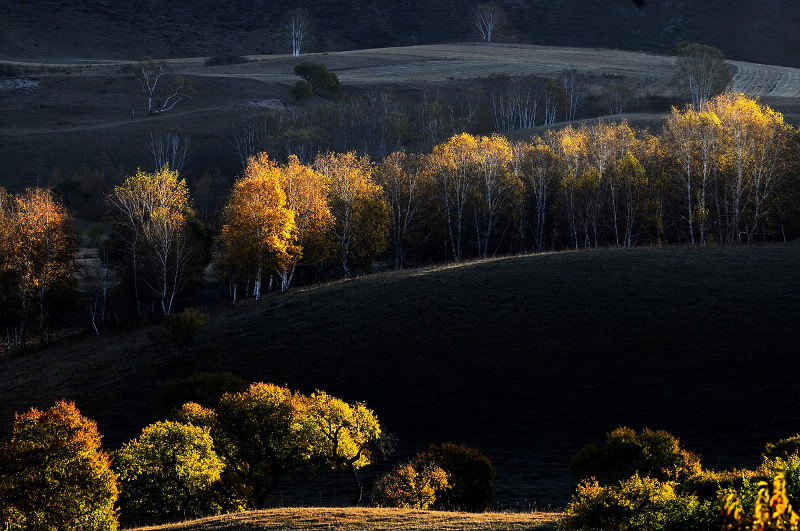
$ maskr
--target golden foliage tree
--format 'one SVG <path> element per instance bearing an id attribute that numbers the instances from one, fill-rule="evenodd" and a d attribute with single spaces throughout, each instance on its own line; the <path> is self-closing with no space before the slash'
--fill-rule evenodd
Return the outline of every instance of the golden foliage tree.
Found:
<path id="1" fill-rule="evenodd" d="M 32 409 L 28 412 L 16 415 L 11 440 L 0 445 L 0 517 L 8 530 L 31 531 L 81 530 L 112 531 L 117 529 L 117 515 L 114 506 L 118 496 L 117 478 L 111 469 L 109 455 L 100 449 L 101 438 L 95 422 L 82 416 L 74 403 L 61 401 L 46 411 Z"/>
<path id="2" fill-rule="evenodd" d="M 290 155 L 287 164 L 280 168 L 280 178 L 281 186 L 286 196 L 287 207 L 294 212 L 294 217 L 296 228 L 296 248 L 302 250 L 302 257 L 308 260 L 320 261 L 330 254 L 330 245 L 328 235 L 333 223 L 333 218 L 327 203 L 328 183 L 324 176 L 307 165 L 301 164 L 295 155 Z M 282 282 L 281 291 L 287 291 L 291 283 L 297 262 L 296 260 L 288 270 L 283 268 L 280 272 Z M 298 262 L 301 256 L 297 254 Z"/>
<path id="3" fill-rule="evenodd" d="M 234 280 L 252 275 L 254 279 L 254 296 L 260 300 L 263 274 L 291 270 L 301 255 L 301 249 L 297 242 L 297 228 L 294 211 L 288 207 L 286 194 L 282 186 L 281 170 L 264 152 L 250 159 L 243 177 L 236 182 L 225 209 L 221 238 L 225 245 L 222 261 L 234 271 Z"/>
<path id="4" fill-rule="evenodd" d="M 36 188 L 27 190 L 23 194 L 12 196 L 0 191 L 0 249 L 3 255 L 0 266 L 5 272 L 4 276 L 19 305 L 19 326 L 20 344 L 25 342 L 28 318 L 33 302 L 38 301 L 39 339 L 43 343 L 46 324 L 46 310 L 49 296 L 55 288 L 70 282 L 74 266 L 76 248 L 72 230 L 71 219 L 66 210 L 55 198 L 51 190 Z"/>
<path id="5" fill-rule="evenodd" d="M 387 243 L 387 234 L 390 218 L 389 207 L 384 197 L 382 188 L 375 181 L 372 174 L 373 166 L 368 157 L 361 157 L 352 152 L 338 154 L 329 152 L 317 156 L 313 167 L 328 180 L 328 205 L 333 216 L 332 233 L 338 245 L 344 275 L 349 277 L 349 265 L 352 260 L 367 259 L 377 255 L 385 250 Z"/>
<path id="6" fill-rule="evenodd" d="M 198 425 L 210 427 L 217 450 L 223 455 L 228 466 L 244 485 L 252 506 L 259 509 L 264 507 L 267 497 L 278 485 L 281 479 L 290 473 L 298 470 L 307 461 L 309 453 L 302 416 L 305 397 L 286 388 L 272 384 L 254 383 L 246 391 L 223 395 L 215 409 L 210 409 L 191 403 L 184 405 L 178 416 L 183 420 Z"/>
<path id="7" fill-rule="evenodd" d="M 308 397 L 304 414 L 304 421 L 308 430 L 312 459 L 334 470 L 345 470 L 349 472 L 354 483 L 355 490 L 354 505 L 358 505 L 361 500 L 363 487 L 357 470 L 371 463 L 373 458 L 372 445 L 378 441 L 381 435 L 381 429 L 376 414 L 362 403 L 350 404 L 323 391 L 318 391 Z"/>
<path id="8" fill-rule="evenodd" d="M 184 518 L 189 514 L 209 511 L 207 507 L 199 506 L 200 498 L 219 480 L 224 464 L 214 449 L 214 445 L 208 428 L 171 421 L 161 421 L 145 427 L 139 437 L 125 444 L 115 455 L 115 466 L 119 473 L 122 490 L 121 502 L 126 509 L 145 517 L 164 520 Z"/>

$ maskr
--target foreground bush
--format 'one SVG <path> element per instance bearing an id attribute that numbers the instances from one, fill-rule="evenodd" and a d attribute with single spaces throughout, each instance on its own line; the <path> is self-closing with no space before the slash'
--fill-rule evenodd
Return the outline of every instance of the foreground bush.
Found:
<path id="1" fill-rule="evenodd" d="M 751 530 L 760 531 L 800 531 L 800 517 L 792 507 L 786 492 L 786 480 L 783 472 L 778 472 L 772 480 L 772 491 L 771 496 L 767 481 L 761 481 L 758 485 L 758 490 L 752 503 L 744 505 L 738 493 L 734 491 L 722 493 L 722 516 L 724 520 L 723 531 L 747 531 Z M 750 506 L 754 507 L 752 511 L 747 510 Z"/>
<path id="2" fill-rule="evenodd" d="M 645 429 L 638 433 L 628 427 L 620 427 L 607 434 L 606 441 L 602 446 L 590 445 L 582 449 L 571 461 L 570 468 L 578 481 L 594 477 L 600 485 L 610 485 L 631 477 L 635 474 L 664 481 L 683 481 L 701 472 L 699 456 L 680 448 L 678 439 L 666 431 Z"/>
<path id="3" fill-rule="evenodd" d="M 720 530 L 720 525 L 715 506 L 710 502 L 699 502 L 695 496 L 676 494 L 672 483 L 635 475 L 613 486 L 603 486 L 596 481 L 585 481 L 579 485 L 576 493 L 557 525 L 558 531 L 619 531 L 636 530 L 659 531 Z"/>
<path id="4" fill-rule="evenodd" d="M 117 479 L 111 469 L 109 456 L 99 448 L 101 438 L 95 422 L 82 416 L 74 403 L 61 401 L 45 412 L 33 409 L 26 413 L 16 415 L 11 440 L 0 444 L 0 520 L 4 525 L 3 530 L 50 531 L 56 530 L 115 531 L 118 526 L 114 504 L 118 496 Z"/>
<path id="5" fill-rule="evenodd" d="M 167 421 L 153 424 L 143 429 L 140 437 L 123 445 L 115 457 L 115 465 L 119 473 L 122 490 L 121 505 L 130 515 L 134 513 L 145 520 L 162 521 L 182 519 L 190 515 L 218 513 L 221 509 L 209 501 L 209 492 L 214 484 L 219 481 L 224 464 L 214 451 L 209 429 L 177 422 Z"/>
<path id="6" fill-rule="evenodd" d="M 437 493 L 443 492 L 449 489 L 448 474 L 441 468 L 432 463 L 423 456 L 418 456 L 414 461 L 397 466 L 378 480 L 373 501 L 377 506 L 419 509 L 429 509 L 437 499 Z"/>
<path id="7" fill-rule="evenodd" d="M 446 443 L 439 445 L 432 445 L 423 457 L 435 465 L 442 468 L 448 475 L 450 488 L 440 489 L 436 494 L 437 501 L 436 505 L 446 510 L 453 510 L 479 512 L 486 510 L 495 493 L 493 482 L 496 476 L 496 472 L 489 459 L 478 450 L 467 446 L 450 443 Z"/>
<path id="8" fill-rule="evenodd" d="M 766 444 L 763 454 L 765 459 L 769 459 L 780 458 L 785 459 L 794 454 L 798 454 L 800 451 L 800 434 L 793 435 L 794 436 L 771 443 Z"/>

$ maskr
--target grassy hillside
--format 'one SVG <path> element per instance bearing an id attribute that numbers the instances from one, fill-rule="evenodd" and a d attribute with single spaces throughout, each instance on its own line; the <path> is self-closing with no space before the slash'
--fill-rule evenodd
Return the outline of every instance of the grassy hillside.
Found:
<path id="1" fill-rule="evenodd" d="M 45 407 L 62 397 L 76 400 L 83 413 L 96 419 L 111 448 L 131 437 L 159 414 L 159 387 L 165 379 L 212 371 L 231 371 L 250 381 L 272 381 L 308 393 L 318 388 L 349 401 L 364 401 L 376 411 L 385 429 L 399 436 L 399 460 L 440 441 L 456 441 L 479 447 L 496 465 L 498 500 L 502 507 L 562 506 L 571 493 L 568 460 L 578 449 L 619 425 L 665 429 L 679 436 L 685 448 L 701 453 L 707 466 L 753 466 L 764 444 L 798 432 L 800 421 L 789 406 L 800 398 L 797 368 L 797 325 L 800 314 L 800 244 L 766 246 L 607 250 L 514 257 L 441 268 L 387 273 L 300 290 L 214 311 L 190 358 L 176 358 L 154 351 L 143 330 L 83 340 L 0 363 L 0 428 L 9 430 L 14 412 L 33 406 Z M 332 486 L 324 484 L 318 491 L 329 496 Z"/>
<path id="2" fill-rule="evenodd" d="M 280 33 L 284 13 L 298 6 L 297 2 L 282 0 L 271 2 L 236 0 L 222 3 L 206 0 L 165 4 L 154 0 L 119 2 L 112 0 L 10 0 L 0 25 L 0 59 L 83 58 L 137 58 L 143 55 L 178 57 L 231 53 L 246 54 L 287 52 L 286 40 Z M 680 40 L 700 41 L 722 48 L 731 59 L 800 67 L 796 53 L 799 36 L 794 30 L 800 18 L 800 5 L 790 0 L 708 0 L 700 3 L 690 0 L 648 0 L 646 8 L 638 10 L 630 0 L 591 1 L 539 0 L 535 2 L 500 0 L 513 26 L 509 39 L 547 45 L 617 48 L 662 52 L 670 50 Z M 318 27 L 312 49 L 320 51 L 436 43 L 470 40 L 469 3 L 452 0 L 413 0 L 392 3 L 384 0 L 322 0 L 305 3 Z"/>
<path id="3" fill-rule="evenodd" d="M 489 529 L 497 531 L 532 530 L 552 530 L 557 513 L 481 513 L 477 514 L 395 509 L 377 509 L 361 508 L 339 509 L 317 508 L 289 508 L 247 512 L 163 526 L 140 528 L 136 531 L 210 531 L 223 529 L 227 531 L 273 530 L 290 531 L 299 530 L 336 529 L 346 531 L 380 530 L 384 531 L 405 530 L 411 531 L 437 529 L 453 531 L 465 531 Z"/>

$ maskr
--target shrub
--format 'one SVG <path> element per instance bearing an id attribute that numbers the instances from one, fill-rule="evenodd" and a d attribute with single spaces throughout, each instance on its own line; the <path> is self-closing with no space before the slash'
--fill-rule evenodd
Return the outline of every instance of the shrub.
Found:
<path id="1" fill-rule="evenodd" d="M 392 470 L 378 479 L 373 500 L 375 504 L 381 507 L 393 507 L 419 509 L 427 509 L 437 500 L 437 493 L 444 492 L 449 488 L 448 475 L 441 467 L 435 465 L 420 454 L 414 461 L 397 466 Z"/>
<path id="2" fill-rule="evenodd" d="M 728 471 L 714 471 L 704 470 L 682 482 L 677 488 L 682 493 L 687 493 L 696 495 L 700 500 L 707 501 L 716 501 L 721 490 L 741 489 L 746 483 L 753 480 L 757 475 L 755 471 L 743 469 L 736 469 Z"/>
<path id="3" fill-rule="evenodd" d="M 786 481 L 783 472 L 778 472 L 772 480 L 772 494 L 770 495 L 768 483 L 764 481 L 759 482 L 757 492 L 752 503 L 744 503 L 736 491 L 722 493 L 720 497 L 722 502 L 722 516 L 724 520 L 723 531 L 755 530 L 766 531 L 796 531 L 800 530 L 800 517 L 792 507 L 786 492 Z M 753 506 L 753 511 L 749 512 L 744 508 Z"/>
<path id="4" fill-rule="evenodd" d="M 338 78 L 335 73 L 329 71 L 325 65 L 321 64 L 304 62 L 299 64 L 294 67 L 294 73 L 305 80 L 311 87 L 314 92 L 322 91 L 326 91 L 332 94 L 336 94 L 341 86 Z"/>
<path id="5" fill-rule="evenodd" d="M 701 472 L 699 456 L 680 448 L 678 439 L 666 431 L 645 429 L 638 433 L 629 428 L 619 427 L 609 433 L 603 446 L 591 445 L 584 448 L 571 460 L 570 467 L 577 481 L 593 477 L 602 485 L 613 484 L 637 474 L 665 481 L 683 481 Z"/>
<path id="6" fill-rule="evenodd" d="M 313 90 L 311 86 L 308 82 L 303 80 L 300 80 L 295 83 L 295 85 L 289 90 L 295 101 L 303 101 L 311 99 L 313 96 Z"/>
<path id="7" fill-rule="evenodd" d="M 164 521 L 194 515 L 218 512 L 215 507 L 201 502 L 210 498 L 209 493 L 213 484 L 219 481 L 224 465 L 213 449 L 213 443 L 208 429 L 178 422 L 166 421 L 152 424 L 143 429 L 140 437 L 123 445 L 115 457 L 115 465 L 118 471 L 122 488 L 120 500 L 123 509 L 142 517 Z"/>
<path id="8" fill-rule="evenodd" d="M 493 481 L 496 476 L 496 472 L 489 459 L 478 450 L 467 446 L 450 443 L 446 443 L 439 445 L 432 445 L 423 457 L 442 469 L 448 474 L 450 487 L 436 493 L 437 505 L 447 510 L 464 510 L 474 512 L 480 512 L 486 510 L 495 493 Z"/>
<path id="9" fill-rule="evenodd" d="M 0 443 L 0 519 L 5 524 L 4 530 L 95 530 L 114 531 L 118 525 L 114 504 L 118 495 L 117 478 L 111 469 L 109 456 L 100 449 L 100 435 L 95 422 L 82 416 L 73 403 L 61 401 L 45 412 L 33 409 L 26 413 L 16 415 L 11 441 Z"/>
<path id="10" fill-rule="evenodd" d="M 164 382 L 161 389 L 161 405 L 169 409 L 178 408 L 189 402 L 196 402 L 207 407 L 214 407 L 223 394 L 240 392 L 246 390 L 248 385 L 243 379 L 229 372 L 220 373 L 200 373 L 181 379 L 171 379 Z"/>
<path id="11" fill-rule="evenodd" d="M 617 531 L 636 530 L 661 531 L 718 530 L 720 526 L 714 506 L 709 502 L 700 503 L 695 496 L 676 494 L 672 483 L 650 478 L 641 477 L 637 474 L 613 486 L 603 486 L 595 480 L 587 480 L 580 484 L 577 491 L 557 525 L 558 531 Z"/>
<path id="12" fill-rule="evenodd" d="M 800 451 L 800 434 L 793 435 L 795 436 L 780 440 L 775 443 L 767 443 L 763 455 L 765 459 L 769 459 L 780 458 L 784 459 L 793 454 L 798 454 Z"/>
<path id="13" fill-rule="evenodd" d="M 19 66 L 9 63 L 0 63 L 0 77 L 16 77 L 22 75 L 22 71 Z"/>
<path id="14" fill-rule="evenodd" d="M 209 315 L 196 308 L 186 308 L 182 313 L 165 315 L 163 324 L 167 332 L 166 339 L 172 344 L 184 355 L 188 354 L 189 349 L 194 343 L 197 332 L 207 324 Z"/>
<path id="15" fill-rule="evenodd" d="M 249 60 L 245 57 L 233 54 L 225 54 L 221 55 L 218 55 L 208 58 L 204 61 L 204 65 L 208 67 L 215 66 L 241 64 L 249 62 Z"/>
<path id="16" fill-rule="evenodd" d="M 785 459 L 778 457 L 771 459 L 764 459 L 758 470 L 761 474 L 763 478 L 773 478 L 780 474 L 784 477 L 786 493 L 792 502 L 796 505 L 800 506 L 800 455 L 796 454 L 789 454 Z"/>

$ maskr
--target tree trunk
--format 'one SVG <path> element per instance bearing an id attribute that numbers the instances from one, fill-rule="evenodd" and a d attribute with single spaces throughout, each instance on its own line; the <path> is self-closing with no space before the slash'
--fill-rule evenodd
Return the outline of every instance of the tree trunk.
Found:
<path id="1" fill-rule="evenodd" d="M 363 490 L 363 486 L 359 477 L 358 476 L 357 471 L 353 463 L 348 463 L 349 468 L 351 476 L 354 482 L 355 494 L 353 501 L 353 506 L 359 506 L 362 498 Z"/>

